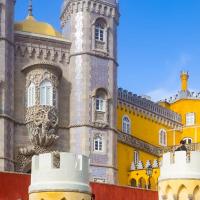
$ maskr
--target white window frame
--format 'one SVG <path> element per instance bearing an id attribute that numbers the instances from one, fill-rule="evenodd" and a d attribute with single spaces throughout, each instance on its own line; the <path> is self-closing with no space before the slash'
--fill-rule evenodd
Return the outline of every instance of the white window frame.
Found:
<path id="1" fill-rule="evenodd" d="M 95 39 L 96 41 L 105 42 L 105 29 L 104 24 L 100 22 L 96 22 L 95 27 Z"/>
<path id="2" fill-rule="evenodd" d="M 122 119 L 122 132 L 129 134 L 131 133 L 131 124 L 130 120 L 128 116 L 123 116 Z M 128 119 L 128 121 L 125 120 Z"/>
<path id="3" fill-rule="evenodd" d="M 98 136 L 94 138 L 94 145 L 93 143 L 94 147 L 94 151 L 97 152 L 103 152 L 104 151 L 104 147 L 103 140 L 102 136 Z"/>
<path id="4" fill-rule="evenodd" d="M 30 83 L 30 84 L 27 91 L 27 107 L 31 107 L 35 105 L 35 84 L 34 83 Z"/>
<path id="5" fill-rule="evenodd" d="M 47 80 L 43 81 L 40 85 L 40 105 L 53 106 L 53 87 L 51 82 Z M 48 92 L 49 89 L 49 94 Z M 43 93 L 44 91 L 44 95 Z"/>
<path id="6" fill-rule="evenodd" d="M 187 137 L 182 140 L 186 142 L 186 144 L 191 144 L 192 142 L 192 138 Z M 189 141 L 190 141 L 190 142 L 189 143 Z"/>
<path id="7" fill-rule="evenodd" d="M 101 112 L 106 112 L 106 100 L 100 97 L 97 97 L 96 100 L 96 111 Z"/>
<path id="8" fill-rule="evenodd" d="M 191 113 L 186 113 L 186 126 L 190 126 L 195 125 L 195 117 L 196 119 L 195 114 L 194 112 L 189 112 Z"/>
<path id="9" fill-rule="evenodd" d="M 165 129 L 161 129 L 159 132 L 159 145 L 163 146 L 167 146 L 167 133 Z"/>
<path id="10" fill-rule="evenodd" d="M 138 164 L 139 160 L 139 152 L 138 151 L 134 151 L 134 163 L 135 165 Z"/>

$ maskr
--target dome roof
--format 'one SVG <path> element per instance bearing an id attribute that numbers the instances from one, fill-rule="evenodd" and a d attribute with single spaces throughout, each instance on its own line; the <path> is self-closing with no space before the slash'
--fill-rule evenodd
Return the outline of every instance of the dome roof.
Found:
<path id="1" fill-rule="evenodd" d="M 51 25 L 47 23 L 41 22 L 36 21 L 34 17 L 30 15 L 25 19 L 25 20 L 21 22 L 15 23 L 15 27 L 14 25 L 15 31 L 17 31 L 26 32 L 39 34 L 48 36 L 57 37 L 62 37 L 60 33 L 54 29 Z"/>

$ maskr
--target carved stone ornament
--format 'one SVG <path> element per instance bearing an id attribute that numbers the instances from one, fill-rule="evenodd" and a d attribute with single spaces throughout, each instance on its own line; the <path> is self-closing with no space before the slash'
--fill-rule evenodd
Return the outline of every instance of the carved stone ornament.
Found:
<path id="1" fill-rule="evenodd" d="M 46 153 L 54 151 L 53 145 L 59 137 L 56 133 L 58 125 L 58 115 L 56 107 L 57 102 L 56 101 L 56 93 L 58 81 L 57 77 L 51 70 L 39 68 L 40 69 L 35 69 L 29 72 L 26 77 L 26 87 L 27 89 L 32 81 L 36 85 L 35 105 L 27 108 L 25 118 L 26 125 L 27 127 L 30 140 L 30 144 L 24 147 L 19 149 L 19 152 L 17 156 L 17 162 L 16 169 L 17 171 L 26 172 L 31 169 L 26 168 L 31 163 L 31 159 L 33 155 L 37 155 L 41 153 Z M 53 87 L 53 106 L 45 105 L 40 105 L 39 86 L 43 80 L 47 80 L 51 82 Z"/>

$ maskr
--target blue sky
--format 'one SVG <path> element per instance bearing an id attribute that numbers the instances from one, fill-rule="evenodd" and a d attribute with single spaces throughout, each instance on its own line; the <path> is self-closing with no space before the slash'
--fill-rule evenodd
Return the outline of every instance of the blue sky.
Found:
<path id="1" fill-rule="evenodd" d="M 174 94 L 180 89 L 179 75 L 181 70 L 187 70 L 190 74 L 190 80 L 189 85 L 191 90 L 200 91 L 200 15 L 200 0 L 120 0 L 120 11 L 121 15 L 118 33 L 118 59 L 119 63 L 118 76 L 118 86 L 124 88 L 140 95 L 146 94 L 152 96 L 153 100 L 162 99 Z M 60 8 L 63 0 L 33 0 L 34 12 L 34 16 L 39 20 L 45 21 L 51 24 L 59 30 L 60 28 L 59 20 Z M 27 8 L 28 0 L 17 0 L 15 16 L 16 21 L 24 19 L 27 14 Z"/>

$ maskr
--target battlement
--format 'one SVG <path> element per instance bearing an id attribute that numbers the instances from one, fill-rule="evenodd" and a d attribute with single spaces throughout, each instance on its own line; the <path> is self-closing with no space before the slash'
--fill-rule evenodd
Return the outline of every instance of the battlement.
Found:
<path id="1" fill-rule="evenodd" d="M 152 101 L 132 93 L 127 91 L 128 90 L 122 90 L 124 89 L 120 88 L 118 90 L 118 99 L 122 101 L 124 101 L 131 104 L 136 106 L 154 113 L 163 117 L 179 123 L 181 123 L 181 116 L 178 114 L 161 106 L 156 103 L 155 103 Z"/>
<path id="2" fill-rule="evenodd" d="M 82 155 L 78 155 L 71 153 L 65 153 L 51 153 L 41 154 L 37 156 L 33 156 L 32 161 L 32 165 L 31 184 L 29 188 L 30 193 L 37 191 L 43 192 L 46 191 L 74 191 L 85 192 L 90 193 L 89 180 L 89 161 L 88 157 Z"/>
<path id="3" fill-rule="evenodd" d="M 161 181 L 171 179 L 200 179 L 200 152 L 194 151 L 193 151 L 186 153 L 186 151 L 179 151 L 172 153 L 170 152 L 163 155 L 163 158 L 160 170 L 160 176 L 159 181 Z"/>

